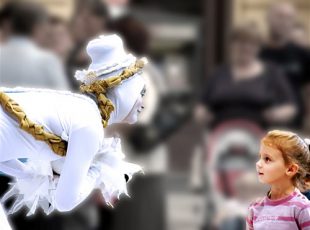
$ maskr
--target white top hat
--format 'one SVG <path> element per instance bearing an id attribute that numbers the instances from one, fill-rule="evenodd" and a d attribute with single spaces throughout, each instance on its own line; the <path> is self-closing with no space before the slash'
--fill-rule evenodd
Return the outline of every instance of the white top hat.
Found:
<path id="1" fill-rule="evenodd" d="M 95 39 L 89 42 L 86 49 L 88 54 L 92 61 L 89 66 L 88 70 L 76 71 L 75 76 L 76 79 L 86 84 L 89 84 L 97 78 L 103 79 L 109 76 L 114 72 L 125 68 L 135 63 L 136 57 L 131 54 L 126 54 L 121 38 L 114 34 L 112 35 L 102 35 Z M 144 62 L 147 62 L 146 58 Z"/>

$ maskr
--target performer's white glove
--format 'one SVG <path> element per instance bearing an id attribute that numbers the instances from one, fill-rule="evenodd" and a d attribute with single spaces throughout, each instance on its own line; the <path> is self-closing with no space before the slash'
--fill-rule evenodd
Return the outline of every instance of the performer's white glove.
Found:
<path id="1" fill-rule="evenodd" d="M 131 179 L 134 174 L 143 170 L 140 166 L 126 162 L 123 160 L 125 156 L 122 151 L 120 138 L 107 138 L 104 145 L 99 152 L 94 158 L 93 164 L 90 169 L 94 176 L 98 175 L 96 183 L 96 188 L 100 189 L 105 200 L 107 204 L 112 205 L 113 201 L 117 198 L 118 200 L 122 193 L 128 195 L 126 183 Z"/>

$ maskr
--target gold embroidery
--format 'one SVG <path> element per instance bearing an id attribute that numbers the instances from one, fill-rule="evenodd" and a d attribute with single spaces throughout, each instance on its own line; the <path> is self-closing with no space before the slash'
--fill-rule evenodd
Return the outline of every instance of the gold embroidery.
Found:
<path id="1" fill-rule="evenodd" d="M 67 146 L 67 142 L 63 141 L 60 137 L 51 133 L 45 131 L 42 125 L 40 125 L 36 124 L 29 120 L 29 119 L 20 106 L 3 92 L 0 92 L 0 103 L 4 110 L 9 114 L 16 120 L 19 122 L 20 128 L 30 134 L 37 140 L 43 141 L 46 142 L 57 155 L 64 156 L 66 152 Z"/>

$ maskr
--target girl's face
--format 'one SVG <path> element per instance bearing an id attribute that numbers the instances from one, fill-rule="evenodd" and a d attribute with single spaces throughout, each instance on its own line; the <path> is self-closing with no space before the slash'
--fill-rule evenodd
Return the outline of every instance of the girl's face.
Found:
<path id="1" fill-rule="evenodd" d="M 259 156 L 260 154 L 260 158 L 259 160 L 256 164 L 256 169 L 258 174 L 258 178 L 261 183 L 272 185 L 282 181 L 285 180 L 289 179 L 288 175 L 287 174 L 287 167 L 284 160 L 281 152 L 275 148 L 270 147 L 263 144 L 261 144 L 260 151 Z"/>
<path id="2" fill-rule="evenodd" d="M 138 120 L 138 116 L 143 110 L 144 109 L 143 98 L 146 92 L 146 88 L 144 87 L 135 103 L 131 111 L 130 112 L 123 121 L 124 123 L 133 124 L 137 122 Z"/>

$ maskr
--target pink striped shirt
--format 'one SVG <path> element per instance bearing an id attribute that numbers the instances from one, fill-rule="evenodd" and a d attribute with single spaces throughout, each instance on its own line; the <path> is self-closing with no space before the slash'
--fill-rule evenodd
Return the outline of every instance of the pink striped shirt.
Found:
<path id="1" fill-rule="evenodd" d="M 284 198 L 277 200 L 270 200 L 267 196 L 260 200 L 261 201 L 253 202 L 249 207 L 249 211 L 247 219 L 247 223 L 248 229 L 253 230 L 261 230 L 265 229 L 272 230 L 310 230 L 310 202 L 297 188 L 292 194 Z"/>

